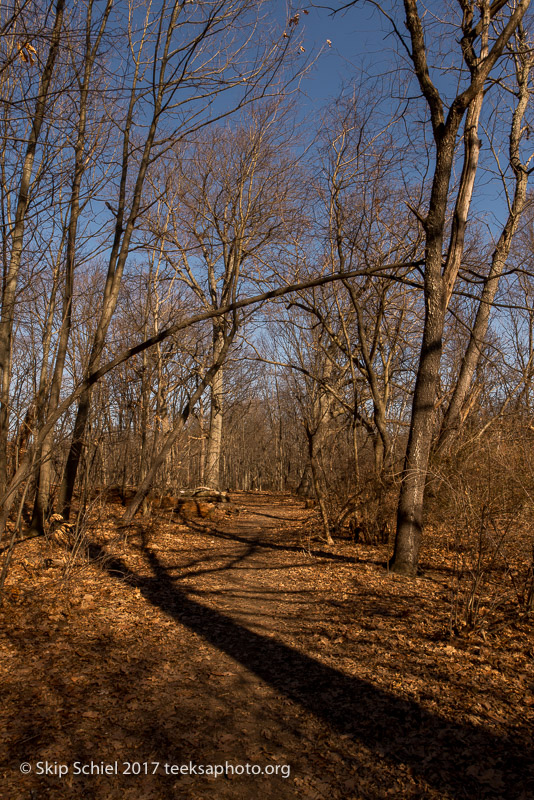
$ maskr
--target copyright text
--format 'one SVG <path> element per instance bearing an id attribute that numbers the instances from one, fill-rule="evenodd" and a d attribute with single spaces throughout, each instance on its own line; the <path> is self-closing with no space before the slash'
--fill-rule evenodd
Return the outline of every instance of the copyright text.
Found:
<path id="1" fill-rule="evenodd" d="M 72 765 L 55 761 L 37 761 L 33 769 L 30 763 L 26 762 L 20 763 L 20 771 L 24 774 L 34 773 L 41 776 L 54 776 L 62 778 L 70 774 L 74 776 L 87 775 L 153 775 L 157 774 L 176 775 L 188 775 L 209 776 L 213 777 L 251 775 L 257 776 L 266 775 L 278 775 L 284 779 L 290 777 L 290 765 L 268 764 L 264 766 L 249 763 L 241 764 L 232 764 L 227 761 L 223 764 L 196 764 L 192 762 L 181 764 L 174 764 L 162 762 L 115 761 L 111 762 L 95 761 L 86 762 L 74 761 Z"/>

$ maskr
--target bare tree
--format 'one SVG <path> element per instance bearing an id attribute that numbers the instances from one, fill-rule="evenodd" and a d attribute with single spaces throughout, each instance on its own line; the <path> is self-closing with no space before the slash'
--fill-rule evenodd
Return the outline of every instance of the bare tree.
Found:
<path id="1" fill-rule="evenodd" d="M 43 403 L 49 379 L 46 367 L 47 359 L 43 357 L 43 369 L 41 377 L 39 423 L 46 414 L 56 410 L 59 400 L 71 328 L 75 265 L 80 244 L 78 229 L 82 206 L 88 202 L 88 197 L 82 198 L 82 181 L 94 156 L 98 135 L 95 141 L 95 131 L 87 135 L 88 118 L 91 108 L 90 92 L 95 92 L 95 66 L 112 7 L 112 0 L 108 0 L 102 13 L 95 20 L 95 6 L 93 0 L 89 0 L 86 8 L 83 49 L 78 62 L 74 64 L 79 95 L 78 112 L 73 151 L 72 178 L 68 213 L 64 229 L 65 258 L 61 318 L 54 367 L 50 382 L 48 404 Z M 31 529 L 42 532 L 50 501 L 51 469 L 51 451 L 53 444 L 52 431 L 44 442 L 38 458 L 40 465 Z M 91 196 L 99 186 L 99 181 L 95 181 L 91 188 Z M 58 258 L 62 257 L 64 248 L 58 247 Z"/>
<path id="2" fill-rule="evenodd" d="M 413 401 L 410 431 L 397 515 L 397 533 L 391 567 L 395 572 L 413 576 L 416 572 L 423 529 L 423 508 L 425 487 L 434 427 L 436 395 L 440 377 L 440 367 L 446 310 L 456 283 L 464 246 L 466 228 L 481 144 L 478 135 L 479 119 L 488 82 L 493 71 L 529 7 L 529 0 L 522 0 L 516 4 L 484 0 L 478 6 L 479 18 L 475 21 L 475 9 L 471 4 L 460 3 L 461 21 L 458 33 L 460 37 L 462 89 L 448 104 L 432 77 L 424 23 L 415 0 L 404 0 L 405 22 L 409 37 L 408 42 L 396 29 L 403 47 L 413 66 L 414 73 L 429 111 L 434 145 L 433 173 L 427 212 L 416 211 L 425 234 L 425 271 L 424 276 L 425 316 L 421 350 Z M 460 127 L 466 116 L 463 134 L 464 146 L 461 176 L 457 191 L 450 235 L 445 247 L 448 207 L 451 196 L 451 179 Z"/>
<path id="3" fill-rule="evenodd" d="M 248 124 L 236 129 L 216 129 L 176 153 L 176 160 L 170 163 L 162 226 L 154 219 L 154 230 L 164 243 L 166 257 L 180 279 L 197 299 L 203 309 L 214 311 L 238 298 L 243 287 L 267 277 L 269 256 L 297 217 L 292 187 L 292 166 L 281 106 L 277 103 L 253 114 Z M 210 418 L 204 478 L 207 485 L 218 488 L 222 442 L 224 395 L 224 374 L 222 362 L 210 385 Z M 223 349 L 228 350 L 240 325 L 240 320 L 222 315 L 212 319 L 212 342 L 210 363 L 218 363 Z"/>
<path id="4" fill-rule="evenodd" d="M 26 450 L 8 486 L 2 501 L 0 516 L 0 536 L 4 532 L 14 501 L 16 493 L 28 478 L 34 468 L 35 456 L 46 437 L 60 419 L 87 389 L 91 389 L 111 371 L 122 364 L 181 331 L 218 316 L 233 314 L 243 309 L 265 304 L 277 298 L 340 280 L 340 275 L 331 273 L 299 282 L 291 283 L 253 295 L 249 295 L 214 311 L 210 310 L 182 318 L 145 340 L 126 348 L 113 357 L 92 373 L 81 379 L 79 384 L 61 401 L 54 413 L 50 414 L 34 436 L 33 447 Z M 191 404 L 198 402 L 209 384 L 218 365 L 213 365 L 213 369 L 209 371 L 192 395 L 188 411 L 184 406 L 184 423 L 191 413 Z M 370 274 L 367 268 L 364 272 L 357 270 L 343 274 L 344 280 Z M 386 265 L 377 269 L 378 273 L 387 270 L 407 266 L 399 263 L 399 265 Z M 148 478 L 148 488 L 154 474 Z M 139 503 L 144 496 L 142 492 Z M 156 463 L 155 470 L 160 465 Z"/>
<path id="5" fill-rule="evenodd" d="M 120 173 L 114 202 L 107 203 L 115 219 L 113 241 L 110 253 L 99 321 L 87 371 L 93 372 L 100 362 L 110 322 L 115 311 L 121 282 L 133 236 L 143 213 L 143 193 L 147 175 L 158 159 L 177 143 L 217 118 L 223 117 L 267 91 L 274 82 L 288 52 L 288 40 L 262 38 L 259 29 L 257 5 L 247 0 L 232 0 L 194 4 L 175 1 L 162 4 L 155 15 L 150 7 L 139 32 L 136 27 L 138 19 L 132 8 L 128 28 L 129 58 L 127 73 L 126 112 L 120 123 L 121 145 Z M 72 440 L 60 493 L 60 505 L 65 515 L 69 513 L 90 405 L 90 389 L 80 399 Z M 230 106 L 225 107 L 218 98 L 224 93 L 231 96 Z M 213 113 L 218 104 L 222 111 Z"/>
<path id="6" fill-rule="evenodd" d="M 59 53 L 65 3 L 64 0 L 58 0 L 50 5 L 51 16 L 53 23 L 49 33 L 50 41 L 48 51 L 39 80 L 28 133 L 25 138 L 25 153 L 20 169 L 14 216 L 4 227 L 4 272 L 2 286 L 2 307 L 0 319 L 0 493 L 6 490 L 8 476 L 7 467 L 8 436 L 10 408 L 11 358 L 13 346 L 13 331 L 15 319 L 17 288 L 23 253 L 24 237 L 31 195 L 31 185 L 34 178 L 34 169 L 38 144 L 45 119 L 49 110 L 48 106 L 56 64 Z"/>
<path id="7" fill-rule="evenodd" d="M 507 89 L 518 100 L 513 111 L 509 140 L 509 162 L 513 175 L 513 193 L 509 191 L 503 171 L 503 178 L 509 213 L 492 255 L 489 273 L 482 279 L 483 286 L 475 319 L 456 383 L 442 422 L 437 448 L 445 451 L 452 441 L 466 415 L 466 402 L 485 344 L 491 311 L 510 252 L 514 235 L 518 229 L 519 223 L 526 204 L 531 155 L 523 159 L 521 151 L 522 140 L 530 128 L 524 124 L 525 113 L 532 96 L 532 68 L 534 57 L 523 26 L 519 25 L 510 48 L 515 68 L 515 84 Z"/>

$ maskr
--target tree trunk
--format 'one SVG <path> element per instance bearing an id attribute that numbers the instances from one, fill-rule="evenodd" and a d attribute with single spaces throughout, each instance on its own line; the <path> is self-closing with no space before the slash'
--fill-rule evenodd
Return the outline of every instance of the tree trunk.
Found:
<path id="1" fill-rule="evenodd" d="M 154 459 L 152 464 L 125 513 L 123 521 L 126 525 L 130 523 L 150 490 L 158 470 L 164 463 L 189 417 L 192 410 L 201 397 L 206 388 L 216 376 L 226 356 L 231 338 L 224 343 L 217 360 L 208 371 L 185 406 L 173 428 L 168 434 L 162 448 Z"/>
<path id="2" fill-rule="evenodd" d="M 442 274 L 442 251 L 448 192 L 454 152 L 454 146 L 460 118 L 457 118 L 455 126 L 451 124 L 445 136 L 437 138 L 436 168 L 426 224 L 425 305 L 424 330 L 413 401 L 410 430 L 397 511 L 397 527 L 394 551 L 391 563 L 391 571 L 408 576 L 416 575 L 423 530 L 423 502 L 434 427 L 435 405 L 439 383 L 446 304 L 446 283 Z"/>
<path id="3" fill-rule="evenodd" d="M 530 72 L 533 56 L 521 52 L 516 55 L 516 66 L 519 91 L 519 98 L 513 117 L 510 135 L 510 162 L 515 175 L 514 196 L 507 220 L 493 253 L 490 270 L 482 291 L 475 320 L 453 394 L 443 420 L 436 449 L 444 451 L 450 446 L 462 422 L 461 415 L 480 359 L 488 328 L 491 310 L 503 271 L 508 258 L 513 237 L 516 231 L 526 202 L 529 170 L 520 162 L 520 144 L 523 133 L 522 128 L 524 114 L 530 98 L 529 82 Z"/>
<path id="4" fill-rule="evenodd" d="M 501 5 L 481 3 L 481 18 L 476 35 L 472 25 L 472 12 L 466 7 L 462 24 L 462 50 L 464 59 L 471 73 L 471 83 L 450 105 L 446 117 L 443 101 L 431 79 L 427 59 L 424 30 L 416 0 L 404 0 L 407 28 L 410 34 L 414 70 L 429 110 L 435 146 L 435 164 L 427 217 L 421 220 L 425 233 L 425 316 L 422 345 L 415 388 L 409 438 L 398 505 L 396 542 L 390 568 L 397 573 L 412 576 L 416 575 L 423 528 L 423 502 L 433 434 L 435 407 L 439 381 L 445 313 L 456 279 L 464 247 L 464 235 L 477 165 L 480 144 L 476 133 L 485 86 L 491 70 L 520 23 L 530 3 L 523 0 L 516 5 L 498 38 L 489 50 L 489 28 L 491 18 Z M 462 117 L 469 107 L 464 135 L 464 161 L 446 259 L 443 266 L 443 248 L 446 218 L 455 146 Z M 476 36 L 480 37 L 480 55 L 476 56 L 473 45 Z"/>
<path id="5" fill-rule="evenodd" d="M 319 454 L 316 440 L 318 435 L 312 433 L 307 429 L 310 465 L 314 491 L 317 501 L 323 525 L 323 530 L 327 544 L 332 545 L 334 541 L 331 535 L 329 518 L 321 478 L 319 473 L 320 469 L 318 459 Z"/>
<path id="6" fill-rule="evenodd" d="M 87 168 L 86 149 L 87 108 L 89 91 L 93 74 L 93 69 L 112 6 L 112 0 L 108 0 L 94 42 L 90 35 L 93 19 L 92 15 L 93 5 L 89 3 L 86 15 L 86 50 L 83 65 L 83 80 L 80 87 L 79 110 L 76 141 L 74 148 L 74 169 L 71 192 L 70 207 L 65 264 L 65 284 L 63 296 L 62 319 L 48 406 L 48 414 L 54 412 L 58 406 L 72 321 L 72 306 L 78 225 L 80 213 L 80 194 L 82 179 Z M 31 530 L 41 533 L 44 529 L 44 522 L 49 510 L 51 481 L 51 461 L 54 435 L 52 430 L 43 441 L 40 457 L 40 467 L 31 526 Z"/>
<path id="7" fill-rule="evenodd" d="M 411 424 L 397 513 L 397 530 L 391 567 L 394 572 L 413 577 L 417 571 L 423 528 L 423 502 L 434 427 L 434 409 L 439 381 L 444 319 L 444 309 L 436 303 L 432 313 L 427 312 L 420 360 L 414 395 Z"/>
<path id="8" fill-rule="evenodd" d="M 224 389 L 223 368 L 221 367 L 214 376 L 211 386 L 210 424 L 208 438 L 204 478 L 207 486 L 218 490 L 220 479 L 220 465 L 222 445 Z M 224 347 L 224 331 L 219 327 L 215 325 L 213 340 L 213 361 L 217 362 Z"/>
<path id="9" fill-rule="evenodd" d="M 4 493 L 7 487 L 7 451 L 9 424 L 10 392 L 12 364 L 12 340 L 18 279 L 23 249 L 26 220 L 30 199 L 30 189 L 37 146 L 46 111 L 46 103 L 49 93 L 56 59 L 59 49 L 65 0 L 57 0 L 54 23 L 47 60 L 40 81 L 31 131 L 28 139 L 20 183 L 16 213 L 11 238 L 11 251 L 8 269 L 4 277 L 2 292 L 2 309 L 0 319 L 0 494 Z"/>

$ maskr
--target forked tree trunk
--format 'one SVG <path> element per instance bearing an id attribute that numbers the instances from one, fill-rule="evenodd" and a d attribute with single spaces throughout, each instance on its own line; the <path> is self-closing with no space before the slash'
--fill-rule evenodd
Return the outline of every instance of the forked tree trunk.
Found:
<path id="1" fill-rule="evenodd" d="M 453 441 L 462 423 L 462 414 L 484 346 L 494 299 L 509 255 L 513 237 L 516 231 L 526 202 L 529 171 L 520 159 L 520 147 L 523 119 L 530 97 L 529 83 L 531 66 L 534 60 L 531 52 L 525 47 L 525 52 L 516 54 L 516 68 L 519 92 L 519 100 L 513 116 L 510 138 L 510 162 L 515 175 L 514 196 L 508 217 L 493 253 L 490 270 L 482 291 L 475 320 L 453 393 L 443 420 L 436 449 L 445 451 Z"/>
<path id="2" fill-rule="evenodd" d="M 473 29 L 473 8 L 465 6 L 463 25 L 462 53 L 471 73 L 471 83 L 452 103 L 446 116 L 443 102 L 430 77 L 423 28 L 416 0 L 404 0 L 406 23 L 411 39 L 413 64 L 420 87 L 429 108 L 435 146 L 435 165 L 427 218 L 421 219 L 425 232 L 425 315 L 422 344 L 414 394 L 409 438 L 398 505 L 395 547 L 390 567 L 397 573 L 411 576 L 416 575 L 423 528 L 423 502 L 433 436 L 435 408 L 439 383 L 443 333 L 447 306 L 454 287 L 463 252 L 465 231 L 480 148 L 477 132 L 478 121 L 485 85 L 491 70 L 519 25 L 529 5 L 528 0 L 522 0 L 513 9 L 498 38 L 489 50 L 489 30 L 491 18 L 501 8 L 501 4 L 481 3 L 481 22 Z M 454 153 L 461 119 L 469 106 L 469 111 L 464 138 L 464 161 L 445 265 L 442 256 Z M 474 53 L 474 42 L 480 36 L 480 57 Z"/>

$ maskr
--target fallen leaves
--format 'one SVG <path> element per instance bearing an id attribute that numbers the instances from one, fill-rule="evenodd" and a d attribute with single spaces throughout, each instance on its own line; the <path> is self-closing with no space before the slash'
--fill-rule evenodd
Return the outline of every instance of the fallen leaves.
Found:
<path id="1" fill-rule="evenodd" d="M 3 697 L 1 739 L 11 766 L 3 785 L 10 796 L 30 796 L 30 789 L 48 799 L 45 784 L 23 784 L 15 766 L 19 755 L 72 761 L 82 753 L 105 759 L 209 763 L 228 758 L 232 763 L 291 764 L 290 779 L 272 778 L 248 784 L 237 779 L 218 781 L 205 790 L 221 800 L 246 800 L 258 792 L 272 798 L 312 797 L 345 800 L 503 796 L 503 774 L 487 744 L 516 737 L 527 745 L 532 738 L 533 705 L 530 631 L 507 629 L 471 641 L 443 639 L 448 610 L 442 584 L 428 580 L 406 582 L 385 574 L 379 565 L 384 557 L 379 548 L 341 543 L 308 556 L 299 550 L 300 525 L 307 517 L 290 498 L 250 494 L 240 516 L 187 529 L 163 519 L 125 544 L 113 540 L 116 531 L 110 518 L 93 535 L 121 563 L 120 570 L 108 572 L 102 564 L 78 564 L 67 584 L 45 569 L 40 540 L 22 544 L 16 553 L 5 602 L 0 662 Z M 281 647 L 295 663 L 283 686 L 270 683 L 254 672 Z M 325 708 L 350 731 L 345 733 L 310 709 L 308 662 L 319 665 L 329 674 L 313 684 L 317 709 Z M 103 800 L 126 798 L 130 787 L 118 779 L 116 784 L 86 783 L 85 794 Z M 153 788 L 139 782 L 132 797 L 162 797 L 179 791 L 155 775 Z M 241 635 L 245 640 L 232 658 L 205 635 L 208 610 L 219 615 L 211 630 L 216 641 L 226 643 Z M 343 681 L 362 688 L 360 717 L 345 719 L 346 710 L 355 699 L 347 694 Z M 439 759 L 457 738 L 463 751 L 457 774 Z M 198 778 L 188 776 L 188 797 L 207 797 Z M 57 783 L 49 796 L 57 800 L 72 796 Z M 256 653 L 249 632 L 260 636 L 264 651 Z M 366 726 L 363 739 L 353 734 L 359 724 Z M 428 726 L 422 739 L 421 720 Z"/>

